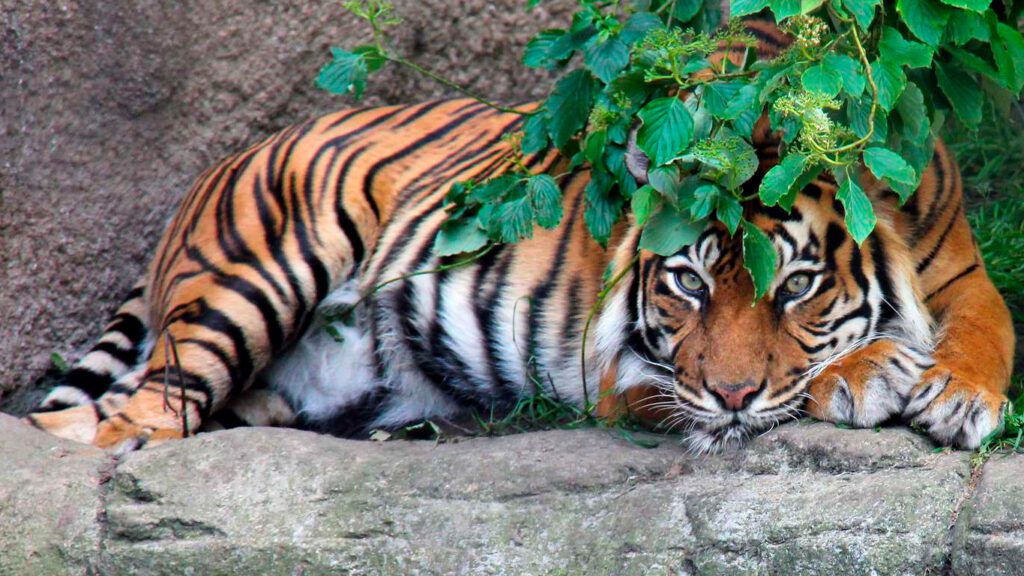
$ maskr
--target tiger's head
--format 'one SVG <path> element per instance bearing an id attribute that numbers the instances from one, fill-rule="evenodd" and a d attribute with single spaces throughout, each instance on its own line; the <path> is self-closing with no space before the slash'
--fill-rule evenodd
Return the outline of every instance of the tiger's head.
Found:
<path id="1" fill-rule="evenodd" d="M 651 387 L 634 408 L 657 413 L 667 427 L 686 430 L 691 448 L 698 452 L 714 451 L 733 445 L 800 413 L 809 381 L 833 359 L 885 334 L 926 350 L 931 335 L 930 320 L 917 289 L 916 275 L 905 245 L 893 231 L 894 211 L 878 205 L 879 222 L 873 235 L 858 246 L 846 231 L 841 207 L 834 199 L 835 186 L 818 180 L 800 193 L 791 212 L 749 205 L 745 217 L 768 235 L 777 251 L 777 272 L 765 296 L 756 301 L 753 283 L 743 264 L 741 233 L 731 236 L 721 223 L 710 224 L 695 243 L 666 258 L 643 250 L 633 259 L 640 232 L 634 227 L 626 233 L 612 265 L 631 268 L 610 294 L 598 324 L 598 349 L 603 359 L 616 359 L 618 392 Z"/>

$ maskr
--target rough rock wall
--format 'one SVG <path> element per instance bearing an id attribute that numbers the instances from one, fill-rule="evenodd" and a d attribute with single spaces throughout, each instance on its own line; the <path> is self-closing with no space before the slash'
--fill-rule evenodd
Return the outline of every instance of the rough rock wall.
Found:
<path id="1" fill-rule="evenodd" d="M 0 395 L 6 408 L 16 410 L 32 398 L 11 399 L 11 392 L 28 389 L 47 370 L 51 351 L 73 358 L 97 335 L 101 324 L 141 272 L 167 218 L 192 180 L 210 163 L 293 122 L 349 105 L 349 101 L 317 91 L 311 83 L 331 44 L 349 45 L 369 37 L 365 26 L 343 11 L 340 0 L 285 0 L 281 1 L 189 0 L 174 2 L 87 0 L 0 0 Z M 550 0 L 527 16 L 522 9 L 526 0 L 397 0 L 396 10 L 406 21 L 395 31 L 396 47 L 403 54 L 483 94 L 511 102 L 543 96 L 548 78 L 524 70 L 518 62 L 523 44 L 537 29 L 568 21 L 572 0 Z M 389 71 L 370 81 L 368 103 L 414 102 L 448 93 L 432 81 L 401 71 Z"/>
<path id="2" fill-rule="evenodd" d="M 0 414 L 0 462 L 0 573 L 7 575 L 66 574 L 291 574 L 639 575 L 1019 575 L 1024 555 L 1024 499 L 1019 488 L 1024 458 L 996 456 L 985 463 L 962 451 L 933 452 L 930 442 L 906 429 L 842 430 L 823 423 L 785 425 L 752 441 L 747 448 L 713 456 L 689 456 L 672 438 L 658 437 L 662 445 L 648 451 L 603 430 L 554 431 L 447 442 L 359 442 L 285 429 L 253 428 L 207 434 L 114 458 L 94 448 L 63 441 Z"/>

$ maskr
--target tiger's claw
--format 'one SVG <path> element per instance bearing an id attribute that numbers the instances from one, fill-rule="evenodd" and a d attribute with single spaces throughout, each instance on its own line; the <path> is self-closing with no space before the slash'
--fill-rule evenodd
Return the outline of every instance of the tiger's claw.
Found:
<path id="1" fill-rule="evenodd" d="M 979 447 L 983 439 L 1001 426 L 1008 399 L 1005 394 L 993 392 L 968 378 L 964 373 L 941 364 L 925 372 L 919 385 L 915 387 L 903 413 L 904 418 L 923 429 L 935 442 L 964 449 L 975 449 Z"/>

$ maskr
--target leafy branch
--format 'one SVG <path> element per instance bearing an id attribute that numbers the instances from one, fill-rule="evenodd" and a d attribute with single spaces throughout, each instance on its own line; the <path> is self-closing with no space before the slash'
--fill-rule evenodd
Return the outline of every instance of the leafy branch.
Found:
<path id="1" fill-rule="evenodd" d="M 412 70 L 487 106 L 506 113 L 529 114 L 516 108 L 500 105 L 416 63 L 396 54 L 389 49 L 386 29 L 398 25 L 402 21 L 393 15 L 393 5 L 385 0 L 350 0 L 344 3 L 344 7 L 358 17 L 368 22 L 372 31 L 373 44 L 357 46 L 350 51 L 335 47 L 331 47 L 332 61 L 322 68 L 316 80 L 317 86 L 329 92 L 337 94 L 352 94 L 357 100 L 361 98 L 365 90 L 368 74 L 379 70 L 389 62 Z"/>
<path id="2" fill-rule="evenodd" d="M 906 201 L 916 189 L 933 154 L 935 133 L 949 117 L 971 130 L 979 124 L 986 99 L 1005 111 L 1024 87 L 1024 38 L 1017 27 L 1024 5 L 1006 0 L 732 0 L 730 25 L 721 27 L 720 0 L 578 0 L 578 8 L 567 28 L 540 31 L 525 47 L 523 65 L 561 72 L 548 97 L 528 111 L 505 107 L 470 93 L 470 97 L 502 111 L 527 115 L 521 135 L 513 139 L 509 171 L 486 181 L 455 183 L 445 199 L 449 217 L 434 245 L 442 255 L 476 251 L 491 243 L 512 243 L 531 236 L 535 226 L 554 227 L 562 220 L 561 193 L 556 177 L 529 173 L 521 158 L 555 148 L 570 161 L 568 170 L 589 169 L 584 218 L 592 237 L 605 246 L 614 225 L 628 208 L 642 229 L 640 248 L 664 255 L 672 254 L 694 241 L 709 222 L 719 221 L 733 234 L 742 232 L 744 259 L 759 298 L 771 283 L 776 257 L 768 237 L 744 217 L 749 202 L 790 210 L 801 188 L 825 173 L 840 185 L 835 198 L 843 205 L 847 230 L 859 244 L 872 232 L 878 219 L 862 183 L 868 173 Z M 322 70 L 317 83 L 333 91 L 362 96 L 367 74 L 390 62 L 416 70 L 449 87 L 467 93 L 450 81 L 389 51 L 385 29 L 397 23 L 384 0 L 355 0 L 345 6 L 370 24 L 375 42 L 349 51 L 333 48 L 334 59 Z M 758 60 L 755 39 L 741 18 L 773 18 L 790 41 L 773 59 Z M 626 161 L 632 145 L 649 158 L 649 167 L 639 183 Z M 778 145 L 780 161 L 764 173 L 759 172 L 759 148 Z M 766 119 L 777 143 L 755 139 L 755 126 Z"/>

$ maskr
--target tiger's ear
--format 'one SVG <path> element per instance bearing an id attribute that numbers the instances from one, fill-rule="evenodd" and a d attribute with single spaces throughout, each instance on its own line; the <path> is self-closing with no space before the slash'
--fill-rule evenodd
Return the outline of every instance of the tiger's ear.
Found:
<path id="1" fill-rule="evenodd" d="M 650 162 L 649 157 L 637 146 L 637 134 L 639 126 L 634 126 L 629 133 L 625 155 L 625 163 L 628 171 L 641 186 L 649 182 L 648 173 Z"/>

